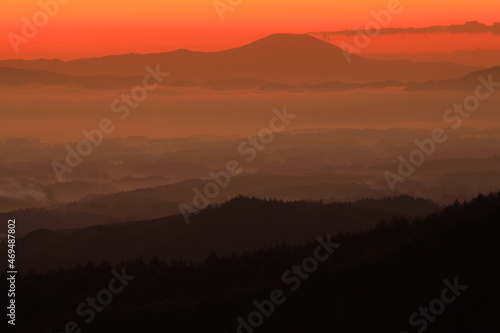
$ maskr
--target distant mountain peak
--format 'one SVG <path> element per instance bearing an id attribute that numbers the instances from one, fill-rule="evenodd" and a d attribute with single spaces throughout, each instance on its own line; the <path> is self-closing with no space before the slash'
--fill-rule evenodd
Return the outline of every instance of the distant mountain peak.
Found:
<path id="1" fill-rule="evenodd" d="M 275 49 L 284 49 L 297 50 L 297 48 L 309 50 L 328 49 L 332 50 L 337 49 L 339 52 L 341 49 L 332 44 L 307 34 L 298 34 L 276 33 L 255 41 L 242 47 L 243 48 L 251 48 L 260 49 L 264 48 Z"/>
<path id="2" fill-rule="evenodd" d="M 275 33 L 270 35 L 269 35 L 254 42 L 265 41 L 270 41 L 274 42 L 279 41 L 290 41 L 288 42 L 306 41 L 310 42 L 312 41 L 317 42 L 328 43 L 308 34 L 302 34 L 280 33 Z"/>

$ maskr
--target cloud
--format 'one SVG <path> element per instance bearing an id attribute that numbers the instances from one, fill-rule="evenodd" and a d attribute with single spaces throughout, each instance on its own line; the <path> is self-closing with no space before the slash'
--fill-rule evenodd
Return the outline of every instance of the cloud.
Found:
<path id="1" fill-rule="evenodd" d="M 380 30 L 380 35 L 410 34 L 424 34 L 441 33 L 462 34 L 491 33 L 500 35 L 500 23 L 495 23 L 489 26 L 485 24 L 475 21 L 471 21 L 461 25 L 434 26 L 419 28 L 384 28 Z M 325 40 L 328 40 L 330 36 L 340 35 L 349 36 L 355 36 L 358 30 L 344 30 L 342 31 L 333 31 L 309 32 L 308 34 L 315 36 Z"/>

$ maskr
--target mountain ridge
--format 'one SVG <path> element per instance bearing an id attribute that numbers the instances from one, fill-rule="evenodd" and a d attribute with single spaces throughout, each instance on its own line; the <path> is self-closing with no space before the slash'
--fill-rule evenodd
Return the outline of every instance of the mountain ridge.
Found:
<path id="1" fill-rule="evenodd" d="M 184 80 L 198 82 L 213 80 L 225 80 L 237 77 L 244 77 L 272 82 L 293 83 L 318 83 L 330 81 L 339 81 L 357 83 L 392 80 L 407 82 L 457 78 L 479 68 L 448 63 L 415 63 L 408 60 L 398 60 L 386 61 L 370 59 L 350 54 L 351 62 L 347 60 L 345 51 L 334 45 L 307 34 L 273 34 L 248 44 L 227 50 L 212 52 L 196 52 L 181 49 L 164 53 L 115 55 L 97 58 L 80 59 L 64 62 L 57 60 L 10 60 L 0 61 L 0 67 L 24 69 L 44 70 L 60 74 L 81 76 L 104 75 L 123 77 L 146 75 L 146 67 L 159 65 L 162 71 L 170 72 L 171 76 L 167 80 Z"/>

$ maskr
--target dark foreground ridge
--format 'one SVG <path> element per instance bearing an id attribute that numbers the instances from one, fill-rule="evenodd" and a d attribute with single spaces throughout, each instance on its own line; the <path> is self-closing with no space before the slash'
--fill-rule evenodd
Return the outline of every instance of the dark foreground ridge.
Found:
<path id="1" fill-rule="evenodd" d="M 292 283 L 282 277 L 295 264 L 299 265 L 315 251 L 318 241 L 292 246 L 281 244 L 248 253 L 222 257 L 213 252 L 203 262 L 192 264 L 177 260 L 166 262 L 158 259 L 129 261 L 114 268 L 108 263 L 53 270 L 45 274 L 28 274 L 18 281 L 19 324 L 21 332 L 60 332 L 68 321 L 74 321 L 85 331 L 96 333 L 113 332 L 145 332 L 161 330 L 172 332 L 237 332 L 239 316 L 248 323 L 248 315 L 257 310 L 254 300 L 265 303 L 274 289 L 283 290 L 287 302 L 276 305 L 258 328 L 242 329 L 238 332 L 403 332 L 498 332 L 499 324 L 495 314 L 499 312 L 500 250 L 499 236 L 500 192 L 487 196 L 481 195 L 469 202 L 454 204 L 424 218 L 411 221 L 401 218 L 379 223 L 369 231 L 339 234 L 333 237 L 334 242 L 341 244 L 327 260 L 322 262 L 314 272 L 304 276 Z M 106 287 L 115 274 L 124 271 L 134 278 L 107 306 L 94 310 L 95 318 L 89 321 L 92 310 L 81 316 L 74 311 L 77 306 Z M 258 211 L 245 210 L 237 200 L 223 210 L 215 209 L 205 214 L 228 214 L 231 210 L 260 219 Z M 434 300 L 442 298 L 450 300 L 442 310 Z M 274 204 L 289 209 L 285 203 L 258 202 L 263 206 Z M 294 291 L 289 290 L 298 280 L 301 286 Z M 311 221 L 309 213 L 299 217 Z M 413 314 L 413 325 L 408 321 Z M 317 210 L 326 209 L 318 204 Z"/>

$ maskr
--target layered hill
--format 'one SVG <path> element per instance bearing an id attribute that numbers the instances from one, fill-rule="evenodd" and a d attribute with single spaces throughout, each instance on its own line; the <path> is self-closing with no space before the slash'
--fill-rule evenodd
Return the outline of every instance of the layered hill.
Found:
<path id="1" fill-rule="evenodd" d="M 492 68 L 472 72 L 458 79 L 450 80 L 435 80 L 418 83 L 412 83 L 407 85 L 407 90 L 420 91 L 430 91 L 447 89 L 450 90 L 459 90 L 470 91 L 476 89 L 477 86 L 483 83 L 478 79 L 483 78 L 487 82 L 491 80 L 493 81 L 493 86 L 488 89 L 498 87 L 500 80 L 500 66 L 492 67 Z"/>
<path id="2" fill-rule="evenodd" d="M 146 221 L 119 223 L 69 230 L 52 231 L 44 229 L 39 229 L 18 240 L 17 256 L 25 270 L 43 270 L 56 267 L 83 264 L 89 261 L 97 263 L 103 260 L 118 262 L 139 257 L 149 258 L 155 255 L 166 260 L 181 258 L 190 261 L 200 261 L 212 251 L 225 255 L 250 251 L 269 246 L 285 241 L 290 244 L 297 244 L 310 241 L 323 234 L 367 230 L 382 220 L 388 220 L 395 216 L 406 216 L 411 218 L 435 211 L 439 208 L 430 201 L 403 196 L 398 198 L 379 200 L 364 200 L 354 203 L 336 203 L 326 204 L 302 201 L 288 202 L 237 197 L 220 206 L 210 207 L 190 219 L 191 223 L 187 225 L 181 215 Z M 24 220 L 20 219 L 18 224 L 22 224 Z"/>

